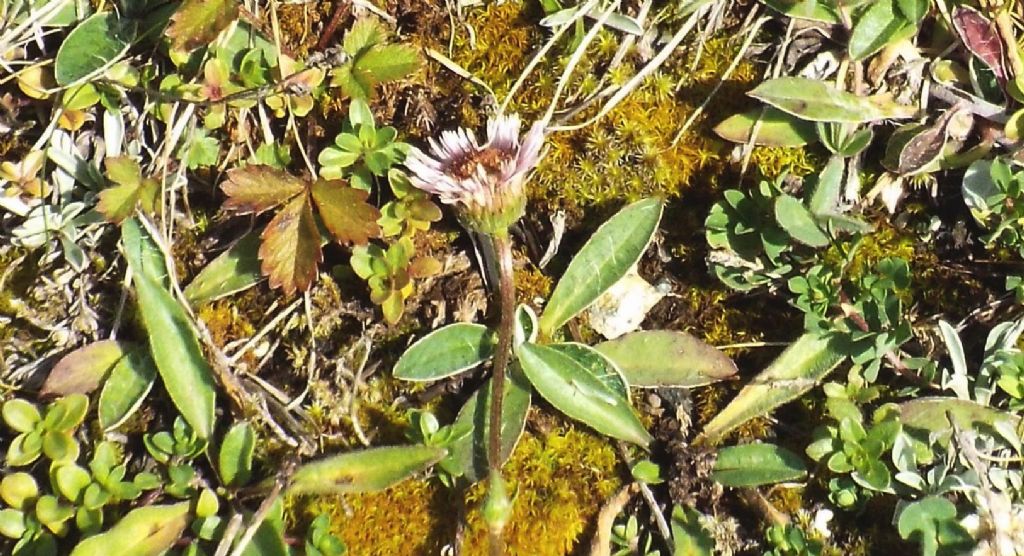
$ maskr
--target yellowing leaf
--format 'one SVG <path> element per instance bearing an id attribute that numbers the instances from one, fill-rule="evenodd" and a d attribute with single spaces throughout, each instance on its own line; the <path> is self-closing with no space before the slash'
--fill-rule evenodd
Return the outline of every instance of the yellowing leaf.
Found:
<path id="1" fill-rule="evenodd" d="M 40 391 L 40 396 L 63 396 L 75 393 L 87 394 L 96 389 L 114 366 L 125 354 L 123 345 L 114 340 L 103 340 L 86 345 L 69 353 L 59 360 L 47 377 Z"/>
<path id="2" fill-rule="evenodd" d="M 121 554 L 139 556 L 159 555 L 169 550 L 180 537 L 188 523 L 189 502 L 182 502 L 172 505 L 155 505 L 136 508 L 128 513 L 106 532 L 89 537 L 78 544 L 71 552 L 72 556 L 104 556 L 115 552 Z"/>
<path id="3" fill-rule="evenodd" d="M 228 180 L 221 184 L 221 189 L 228 197 L 223 206 L 225 210 L 241 214 L 260 213 L 284 203 L 304 190 L 308 186 L 303 180 L 288 173 L 265 165 L 249 165 L 242 168 L 237 168 L 228 172 Z"/>
<path id="4" fill-rule="evenodd" d="M 297 290 L 304 291 L 308 289 L 316 275 L 317 267 L 322 258 L 320 243 L 320 236 L 307 195 L 301 195 L 289 202 L 271 221 L 261 235 L 262 243 L 259 252 L 262 272 L 268 276 L 271 287 L 283 289 L 289 295 Z"/>
<path id="5" fill-rule="evenodd" d="M 189 51 L 211 42 L 238 17 L 239 11 L 237 0 L 184 0 L 175 13 L 171 18 L 171 23 L 165 31 L 166 36 L 170 38 L 174 49 Z"/>
<path id="6" fill-rule="evenodd" d="M 133 214 L 136 207 L 141 201 L 142 209 L 149 214 L 157 211 L 160 190 L 159 182 L 151 178 L 141 178 L 139 165 L 133 160 L 127 157 L 107 158 L 105 163 L 108 178 L 117 185 L 106 189 L 99 194 L 99 201 L 96 208 L 108 221 L 118 224 Z"/>
<path id="7" fill-rule="evenodd" d="M 373 83 L 392 81 L 403 78 L 415 71 L 419 64 L 419 55 L 415 48 L 404 45 L 386 45 L 373 47 L 357 58 L 354 64 L 354 72 L 368 82 Z"/>
<path id="8" fill-rule="evenodd" d="M 337 241 L 344 243 L 366 244 L 370 237 L 380 237 L 381 231 L 377 221 L 380 217 L 379 209 L 366 202 L 368 192 L 350 187 L 340 180 L 318 180 L 312 185 L 311 192 L 319 213 L 327 229 Z"/>

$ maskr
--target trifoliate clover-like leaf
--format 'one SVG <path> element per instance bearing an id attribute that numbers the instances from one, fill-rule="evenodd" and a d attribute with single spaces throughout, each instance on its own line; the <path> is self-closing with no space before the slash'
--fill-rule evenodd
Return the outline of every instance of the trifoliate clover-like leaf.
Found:
<path id="1" fill-rule="evenodd" d="M 311 191 L 319 213 L 327 229 L 336 240 L 342 243 L 359 244 L 366 244 L 370 238 L 381 237 L 381 231 L 377 221 L 380 217 L 380 210 L 366 202 L 368 192 L 355 189 L 340 181 L 317 180 L 313 185 Z"/>

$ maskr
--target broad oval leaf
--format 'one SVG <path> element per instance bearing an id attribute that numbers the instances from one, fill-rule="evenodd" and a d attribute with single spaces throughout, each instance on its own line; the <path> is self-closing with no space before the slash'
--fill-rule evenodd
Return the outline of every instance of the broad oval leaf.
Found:
<path id="1" fill-rule="evenodd" d="M 855 23 L 848 44 L 848 50 L 853 60 L 863 60 L 890 44 L 916 32 L 916 27 L 895 11 L 891 0 L 881 0 L 875 2 L 862 13 Z"/>
<path id="2" fill-rule="evenodd" d="M 61 44 L 54 62 L 54 74 L 56 82 L 63 87 L 93 75 L 122 56 L 128 49 L 135 37 L 137 25 L 134 20 L 120 17 L 114 12 L 102 12 L 89 17 L 76 27 Z"/>
<path id="3" fill-rule="evenodd" d="M 612 360 L 592 347 L 581 343 L 572 342 L 550 344 L 547 346 L 570 357 L 582 366 L 587 372 L 606 385 L 609 389 L 623 397 L 628 401 L 630 400 L 629 384 L 622 372 Z"/>
<path id="4" fill-rule="evenodd" d="M 88 394 L 97 388 L 115 365 L 125 354 L 125 346 L 116 340 L 104 340 L 89 344 L 66 355 L 58 361 L 49 374 L 40 391 L 40 396 L 62 396 L 74 393 Z"/>
<path id="5" fill-rule="evenodd" d="M 492 331 L 483 325 L 468 323 L 455 323 L 434 331 L 415 342 L 402 355 L 393 370 L 393 374 L 396 378 L 413 381 L 424 381 L 441 379 L 469 370 L 490 358 L 495 351 L 496 338 Z"/>
<path id="6" fill-rule="evenodd" d="M 605 291 L 622 278 L 641 257 L 658 227 L 663 209 L 663 202 L 653 198 L 639 201 L 624 208 L 602 225 L 598 229 L 574 258 L 557 284 L 539 321 L 541 333 L 545 336 L 549 336 L 567 321 L 587 307 Z"/>
<path id="7" fill-rule="evenodd" d="M 138 409 L 152 388 L 156 377 L 157 371 L 151 358 L 140 350 L 131 350 L 115 365 L 101 391 L 98 404 L 98 416 L 101 427 L 105 430 L 115 429 Z"/>
<path id="8" fill-rule="evenodd" d="M 841 23 L 841 19 L 833 8 L 829 7 L 826 3 L 815 0 L 759 0 L 765 5 L 780 13 L 796 19 L 805 19 L 832 24 L 837 24 Z"/>
<path id="9" fill-rule="evenodd" d="M 798 199 L 783 192 L 775 201 L 775 216 L 779 225 L 797 241 L 812 247 L 825 247 L 829 245 L 830 239 L 821 229 L 809 209 Z"/>
<path id="10" fill-rule="evenodd" d="M 446 448 L 413 445 L 372 448 L 329 457 L 303 465 L 297 469 L 286 492 L 290 494 L 335 494 L 359 492 L 369 492 L 383 490 L 434 464 L 446 456 Z"/>
<path id="11" fill-rule="evenodd" d="M 120 554 L 130 554 L 134 556 L 157 556 L 169 550 L 180 537 L 188 523 L 190 501 L 171 505 L 153 505 L 134 509 L 119 520 L 106 532 L 87 538 L 79 543 L 71 552 L 71 556 L 109 556 L 113 550 Z"/>
<path id="12" fill-rule="evenodd" d="M 816 141 L 817 137 L 814 127 L 811 123 L 771 107 L 764 107 L 731 116 L 716 126 L 713 131 L 724 139 L 737 143 L 748 143 L 755 126 L 759 125 L 754 141 L 756 145 L 775 147 L 800 147 Z"/>
<path id="13" fill-rule="evenodd" d="M 144 265 L 144 254 L 152 248 L 152 241 L 133 218 L 123 223 L 122 230 L 126 258 L 133 273 L 139 309 L 148 336 L 151 353 L 166 390 L 177 408 L 200 439 L 208 439 L 214 428 L 216 389 L 212 370 L 206 360 L 194 330 L 185 312 L 168 290 L 154 280 L 151 269 Z"/>
<path id="14" fill-rule="evenodd" d="M 623 375 L 629 385 L 643 388 L 676 387 L 691 388 L 710 384 L 733 377 L 737 371 L 735 363 L 725 354 L 690 334 L 683 332 L 664 330 L 634 332 L 614 340 L 598 344 L 595 349 L 613 361 Z"/>
<path id="15" fill-rule="evenodd" d="M 806 120 L 828 122 L 863 123 L 889 119 L 900 119 L 912 117 L 916 108 L 897 104 L 884 97 L 862 97 L 838 89 L 824 82 L 802 77 L 783 77 L 765 81 L 747 94 L 781 110 Z"/>
<path id="16" fill-rule="evenodd" d="M 455 441 L 449 447 L 451 458 L 459 467 L 466 478 L 472 481 L 477 481 L 486 477 L 488 472 L 487 451 L 489 430 L 490 406 L 492 380 L 488 379 L 470 398 L 463 406 L 453 424 L 456 427 L 467 426 L 471 427 L 471 432 Z M 531 403 L 531 390 L 528 382 L 517 365 L 513 364 L 508 371 L 504 391 L 504 401 L 502 405 L 501 450 L 502 464 L 510 457 L 524 430 L 527 416 Z"/>
<path id="17" fill-rule="evenodd" d="M 1020 425 L 1021 416 L 999 410 L 973 401 L 948 397 L 922 397 L 899 404 L 900 420 L 904 427 L 924 430 L 930 433 L 947 433 L 952 431 L 950 416 L 958 428 L 975 430 L 978 426 L 995 427 L 997 422 L 1006 421 L 1015 428 Z"/>
<path id="18" fill-rule="evenodd" d="M 706 425 L 698 440 L 713 445 L 721 441 L 727 433 L 751 419 L 766 414 L 781 405 L 798 397 L 816 385 L 843 361 L 844 357 L 831 340 L 813 333 L 805 333 L 785 350 L 763 371 L 741 390 L 737 396 Z"/>
<path id="19" fill-rule="evenodd" d="M 538 393 L 554 406 L 568 416 L 584 423 L 603 434 L 647 447 L 651 439 L 626 398 L 595 377 L 570 356 L 550 347 L 533 344 L 522 344 L 518 354 L 523 370 Z"/>
<path id="20" fill-rule="evenodd" d="M 250 479 L 252 467 L 252 460 L 256 441 L 255 434 L 249 423 L 243 421 L 234 425 L 225 436 L 218 455 L 218 467 L 222 481 L 226 486 L 237 487 L 245 485 Z"/>
<path id="21" fill-rule="evenodd" d="M 215 300 L 247 289 L 262 280 L 258 253 L 260 242 L 259 234 L 251 231 L 208 264 L 189 284 L 183 292 L 190 303 L 202 303 Z"/>
<path id="22" fill-rule="evenodd" d="M 712 478 L 724 486 L 735 487 L 749 487 L 803 479 L 807 474 L 806 465 L 800 456 L 784 448 L 772 444 L 762 443 L 752 443 L 743 445 L 726 447 L 719 450 L 712 474 Z"/>

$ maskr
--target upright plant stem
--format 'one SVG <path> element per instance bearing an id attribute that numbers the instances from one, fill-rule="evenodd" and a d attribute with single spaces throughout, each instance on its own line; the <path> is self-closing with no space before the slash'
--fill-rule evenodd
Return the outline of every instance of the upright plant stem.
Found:
<path id="1" fill-rule="evenodd" d="M 503 401 L 507 368 L 510 360 L 514 327 L 515 298 L 511 240 L 507 233 L 493 236 L 493 244 L 498 263 L 498 291 L 500 320 L 498 330 L 498 343 L 492 371 L 488 444 L 488 464 L 492 478 L 491 489 L 495 484 L 495 480 L 500 481 L 501 451 L 501 432 Z M 500 556 L 503 551 L 500 527 L 496 530 L 492 528 L 490 543 L 490 552 L 492 556 Z"/>

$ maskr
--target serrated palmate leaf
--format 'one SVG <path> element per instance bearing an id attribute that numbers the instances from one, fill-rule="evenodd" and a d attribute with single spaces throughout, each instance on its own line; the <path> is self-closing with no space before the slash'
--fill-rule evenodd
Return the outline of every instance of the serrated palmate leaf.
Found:
<path id="1" fill-rule="evenodd" d="M 164 33 L 170 38 L 173 48 L 188 51 L 210 43 L 239 16 L 239 5 L 238 0 L 184 0 L 171 18 L 171 22 Z"/>
<path id="2" fill-rule="evenodd" d="M 114 367 L 104 384 L 100 394 L 98 405 L 98 416 L 101 428 L 106 431 L 116 428 L 138 409 L 152 388 L 158 373 L 150 356 L 139 349 L 133 349 L 126 354 Z"/>
<path id="3" fill-rule="evenodd" d="M 87 394 L 96 389 L 111 370 L 125 354 L 125 345 L 115 340 L 104 340 L 89 344 L 73 351 L 60 359 L 50 372 L 40 390 L 40 396 L 63 396 L 75 393 Z"/>
<path id="4" fill-rule="evenodd" d="M 403 353 L 394 367 L 393 374 L 396 378 L 413 381 L 428 381 L 449 377 L 477 366 L 493 356 L 496 343 L 496 336 L 491 330 L 482 325 L 470 323 L 455 323 L 436 330 L 418 340 Z"/>
<path id="5" fill-rule="evenodd" d="M 324 224 L 335 240 L 342 243 L 362 245 L 367 243 L 370 238 L 380 237 L 381 231 L 377 221 L 381 215 L 377 208 L 366 202 L 368 192 L 350 187 L 342 180 L 316 180 L 311 189 L 312 197 Z"/>
<path id="6" fill-rule="evenodd" d="M 816 134 L 813 124 L 771 107 L 756 108 L 744 113 L 736 114 L 723 121 L 714 128 L 714 132 L 726 140 L 738 143 L 748 143 L 755 126 L 759 126 L 753 144 L 774 147 L 800 147 L 816 141 Z"/>
<path id="7" fill-rule="evenodd" d="M 77 26 L 60 45 L 54 63 L 54 76 L 58 85 L 66 86 L 91 76 L 119 58 L 127 51 L 136 34 L 137 25 L 134 19 L 122 18 L 113 12 L 104 12 L 92 15 Z"/>
<path id="8" fill-rule="evenodd" d="M 471 481 L 477 481 L 487 476 L 488 467 L 487 460 L 490 408 L 490 388 L 493 380 L 488 379 L 470 398 L 462 407 L 453 425 L 457 427 L 468 426 L 472 430 L 469 434 L 458 439 L 449 446 L 451 457 L 462 471 L 464 476 Z M 512 453 L 525 428 L 526 419 L 531 403 L 531 390 L 528 382 L 520 369 L 514 363 L 509 369 L 504 390 L 504 401 L 502 406 L 501 447 L 501 457 L 503 464 Z"/>
<path id="9" fill-rule="evenodd" d="M 815 386 L 843 361 L 844 357 L 830 340 L 813 333 L 805 333 L 785 350 L 763 371 L 741 390 L 737 396 L 706 425 L 699 439 L 708 444 L 717 444 L 731 431 L 751 419 L 768 413 L 777 407 L 798 397 Z"/>
<path id="10" fill-rule="evenodd" d="M 749 487 L 797 480 L 806 476 L 807 472 L 806 465 L 800 456 L 786 449 L 772 444 L 762 443 L 752 443 L 743 445 L 726 447 L 718 450 L 712 475 L 713 479 L 723 485 L 731 487 Z"/>
<path id="11" fill-rule="evenodd" d="M 642 388 L 677 387 L 693 388 L 732 378 L 738 372 L 735 363 L 725 354 L 688 333 L 664 330 L 634 332 L 616 339 L 598 344 L 595 349 L 613 361 L 622 373 L 629 385 Z"/>
<path id="12" fill-rule="evenodd" d="M 647 447 L 651 438 L 626 398 L 595 377 L 571 357 L 550 347 L 527 343 L 519 347 L 518 358 L 524 372 L 537 392 L 556 408 L 568 416 L 584 423 L 602 434 Z"/>
<path id="13" fill-rule="evenodd" d="M 113 550 L 120 554 L 130 554 L 134 556 L 155 556 L 165 553 L 178 541 L 189 521 L 190 502 L 181 502 L 173 505 L 154 505 L 137 508 L 129 512 L 115 523 L 110 529 L 100 534 L 89 537 L 79 543 L 71 552 L 71 556 L 109 556 Z"/>
<path id="14" fill-rule="evenodd" d="M 366 51 L 355 59 L 352 72 L 367 83 L 374 84 L 402 79 L 416 70 L 420 62 L 420 58 L 416 48 L 405 45 L 392 44 L 375 46 Z"/>
<path id="15" fill-rule="evenodd" d="M 645 199 L 627 206 L 598 228 L 574 258 L 557 284 L 539 321 L 542 335 L 549 336 L 566 322 L 581 311 L 585 309 L 605 291 L 622 278 L 644 253 L 660 222 L 663 206 L 659 199 Z"/>
<path id="16" fill-rule="evenodd" d="M 249 423 L 243 421 L 234 425 L 225 436 L 218 454 L 218 468 L 223 484 L 232 487 L 244 486 L 250 479 L 252 468 L 252 461 L 256 438 L 255 433 Z"/>
<path id="17" fill-rule="evenodd" d="M 216 388 L 212 370 L 206 360 L 194 330 L 184 310 L 165 287 L 154 278 L 154 270 L 146 266 L 154 264 L 144 255 L 156 248 L 137 221 L 129 219 L 121 226 L 126 258 L 133 274 L 139 309 L 147 334 L 151 353 L 163 383 L 174 404 L 199 438 L 207 439 L 213 431 L 215 418 Z"/>
<path id="18" fill-rule="evenodd" d="M 317 268 L 322 259 L 321 240 L 320 233 L 315 221 L 308 195 L 304 194 L 296 197 L 277 213 L 261 234 L 262 242 L 259 251 L 262 273 L 268 277 L 270 286 L 274 288 L 280 288 L 289 296 L 297 290 L 307 291 L 316 276 Z"/>
<path id="19" fill-rule="evenodd" d="M 387 29 L 376 18 L 370 17 L 360 17 L 353 24 L 346 34 L 343 40 L 343 49 L 349 56 L 354 58 L 359 55 L 362 51 L 384 42 L 387 36 Z"/>
<path id="20" fill-rule="evenodd" d="M 783 193 L 777 199 L 775 203 L 775 214 L 778 224 L 794 239 L 799 242 L 812 247 L 824 247 L 829 245 L 830 239 L 821 229 L 808 208 L 798 199 L 787 194 Z"/>
<path id="21" fill-rule="evenodd" d="M 223 205 L 224 210 L 239 214 L 260 213 L 280 205 L 306 190 L 308 184 L 300 178 L 266 165 L 250 165 L 228 171 L 226 181 L 221 184 L 221 189 L 228 196 Z"/>
<path id="22" fill-rule="evenodd" d="M 899 119 L 912 117 L 916 111 L 915 107 L 902 106 L 885 97 L 862 97 L 840 90 L 825 82 L 799 77 L 783 77 L 765 81 L 747 94 L 781 110 L 805 120 L 827 122 L 862 123 L 877 121 L 885 119 Z"/>
<path id="23" fill-rule="evenodd" d="M 289 494 L 335 494 L 379 491 L 387 488 L 429 467 L 446 456 L 448 450 L 438 447 L 410 445 L 373 448 L 340 454 L 302 465 L 296 470 L 286 491 Z M 265 481 L 264 486 L 270 485 Z"/>
<path id="24" fill-rule="evenodd" d="M 110 222 L 118 224 L 133 214 L 137 205 L 141 204 L 143 210 L 148 213 L 152 213 L 157 210 L 160 192 L 159 182 L 150 178 L 142 179 L 141 170 L 137 162 L 126 156 L 106 158 L 105 165 L 107 177 L 116 184 L 107 188 L 99 193 L 96 209 Z"/>
<path id="25" fill-rule="evenodd" d="M 258 252 L 260 244 L 260 236 L 255 232 L 250 232 L 204 267 L 185 289 L 183 293 L 190 303 L 204 303 L 242 291 L 254 285 L 263 279 L 260 269 Z"/>

